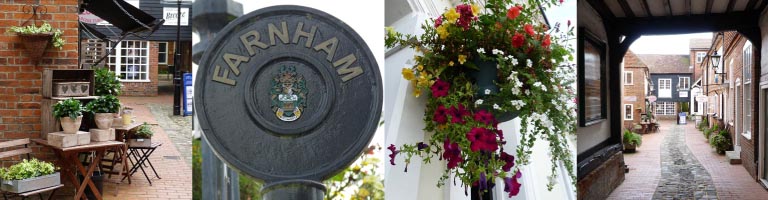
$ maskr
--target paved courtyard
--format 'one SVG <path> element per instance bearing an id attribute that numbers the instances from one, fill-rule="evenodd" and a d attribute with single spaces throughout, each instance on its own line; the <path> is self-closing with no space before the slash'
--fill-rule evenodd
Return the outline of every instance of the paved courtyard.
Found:
<path id="1" fill-rule="evenodd" d="M 629 168 L 625 181 L 610 194 L 609 199 L 768 199 L 768 192 L 752 179 L 742 165 L 730 165 L 725 156 L 717 154 L 713 148 L 711 148 L 701 132 L 695 129 L 693 122 L 686 125 L 677 125 L 672 121 L 662 121 L 660 131 L 656 133 L 644 134 L 642 146 L 638 148 L 636 153 L 624 153 L 626 163 Z"/>

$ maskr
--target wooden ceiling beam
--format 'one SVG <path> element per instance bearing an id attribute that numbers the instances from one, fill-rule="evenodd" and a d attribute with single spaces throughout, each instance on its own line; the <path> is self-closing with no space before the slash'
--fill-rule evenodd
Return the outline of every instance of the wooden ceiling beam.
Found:
<path id="1" fill-rule="evenodd" d="M 692 1 L 690 0 L 686 0 L 685 4 L 686 8 L 687 15 L 691 15 L 693 14 L 692 11 Z"/>
<path id="2" fill-rule="evenodd" d="M 616 17 L 611 11 L 609 7 L 606 5 L 604 1 L 600 0 L 587 0 L 590 6 L 594 8 L 603 19 L 603 20 L 607 20 L 608 22 L 612 22 Z"/>
<path id="3" fill-rule="evenodd" d="M 749 0 L 745 9 L 745 11 L 750 11 L 755 10 L 755 6 L 756 6 L 758 0 Z"/>
<path id="4" fill-rule="evenodd" d="M 713 0 L 707 0 L 705 14 L 710 14 L 712 9 L 713 4 Z"/>
<path id="5" fill-rule="evenodd" d="M 649 3 L 648 5 L 648 0 L 643 0 L 643 5 L 646 12 L 648 16 L 649 17 L 653 17 L 653 15 L 650 10 Z"/>
<path id="6" fill-rule="evenodd" d="M 672 7 L 670 0 L 667 0 L 666 3 L 667 4 L 668 16 L 671 17 L 673 16 Z"/>
<path id="7" fill-rule="evenodd" d="M 626 0 L 619 0 L 618 2 L 624 12 L 626 17 L 635 17 L 635 15 L 631 8 L 630 7 Z"/>
<path id="8" fill-rule="evenodd" d="M 615 21 L 615 29 L 618 33 L 623 35 L 634 34 L 650 35 L 673 34 L 678 34 L 698 32 L 715 32 L 733 30 L 745 27 L 753 27 L 758 23 L 759 13 L 753 12 L 739 12 L 726 13 L 704 14 L 686 16 L 684 15 L 660 18 L 651 18 L 647 17 L 639 18 L 620 18 Z"/>
<path id="9" fill-rule="evenodd" d="M 733 0 L 729 0 L 726 11 L 726 13 L 728 13 L 732 12 L 735 5 L 735 2 L 737 1 Z"/>

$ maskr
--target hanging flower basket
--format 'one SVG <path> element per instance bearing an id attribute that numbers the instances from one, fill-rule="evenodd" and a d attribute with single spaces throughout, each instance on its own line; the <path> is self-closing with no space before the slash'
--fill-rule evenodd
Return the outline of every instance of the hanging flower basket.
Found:
<path id="1" fill-rule="evenodd" d="M 544 140 L 549 143 L 549 153 L 552 166 L 547 188 L 552 189 L 561 165 L 565 167 L 571 180 L 575 180 L 574 157 L 569 144 L 569 136 L 575 135 L 576 119 L 575 90 L 573 86 L 575 74 L 569 63 L 573 61 L 574 49 L 565 42 L 575 36 L 570 21 L 564 28 L 557 24 L 551 28 L 541 22 L 538 6 L 547 7 L 558 4 L 559 0 L 528 0 L 526 8 L 512 0 L 487 0 L 483 8 L 467 0 L 462 0 L 463 4 L 451 8 L 437 18 L 428 20 L 422 27 L 424 33 L 419 36 L 401 34 L 388 27 L 385 43 L 387 47 L 401 46 L 415 49 L 418 54 L 414 58 L 416 64 L 411 68 L 404 68 L 401 75 L 412 84 L 414 96 L 419 97 L 424 91 L 427 101 L 424 116 L 425 132 L 433 133 L 425 141 L 414 144 L 390 144 L 390 164 L 396 165 L 395 158 L 399 155 L 404 156 L 406 170 L 413 156 L 420 156 L 427 163 L 436 158 L 446 162 L 445 171 L 438 182 L 438 186 L 448 183 L 457 184 L 481 193 L 489 191 L 494 187 L 493 181 L 502 178 L 504 190 L 510 197 L 518 194 L 520 190 L 521 165 L 528 164 L 537 139 Z M 506 140 L 498 123 L 520 117 L 520 130 L 513 131 L 520 142 L 516 149 L 505 149 Z"/>
<path id="2" fill-rule="evenodd" d="M 54 35 L 53 33 L 38 33 L 34 34 L 17 34 L 21 38 L 21 42 L 30 58 L 31 61 L 36 64 L 44 54 L 50 43 L 50 42 Z"/>

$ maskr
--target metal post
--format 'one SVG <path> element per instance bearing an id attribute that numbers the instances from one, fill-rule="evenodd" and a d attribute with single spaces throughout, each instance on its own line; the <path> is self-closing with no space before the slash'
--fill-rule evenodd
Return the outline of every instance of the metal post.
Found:
<path id="1" fill-rule="evenodd" d="M 202 199 L 239 200 L 239 176 L 237 172 L 228 168 L 213 152 L 204 136 L 203 136 L 201 141 L 202 167 L 202 190 Z"/>
<path id="2" fill-rule="evenodd" d="M 181 110 L 180 106 L 181 102 L 180 100 L 181 96 L 181 79 L 179 70 L 181 62 L 181 55 L 180 51 L 181 47 L 180 42 L 180 31 L 181 23 L 180 25 L 181 11 L 181 0 L 177 0 L 177 32 L 174 63 L 173 72 L 174 95 L 173 106 L 173 115 L 181 115 Z"/>

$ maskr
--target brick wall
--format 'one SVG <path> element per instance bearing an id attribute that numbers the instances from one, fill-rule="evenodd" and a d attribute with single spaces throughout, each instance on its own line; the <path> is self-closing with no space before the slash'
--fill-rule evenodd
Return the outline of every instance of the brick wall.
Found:
<path id="1" fill-rule="evenodd" d="M 640 61 L 631 51 L 628 51 L 624 58 L 624 72 L 632 72 L 633 76 L 633 85 L 623 85 L 624 89 L 624 97 L 622 105 L 622 111 L 623 127 L 631 127 L 633 124 L 641 122 L 641 114 L 646 112 L 645 105 L 645 86 L 646 74 L 648 70 L 647 66 Z M 633 104 L 632 116 L 633 114 L 632 120 L 625 120 L 623 119 L 626 114 L 626 109 L 623 107 L 627 104 Z M 634 98 L 634 101 L 630 101 Z M 637 111 L 639 107 L 640 111 Z"/>
<path id="2" fill-rule="evenodd" d="M 578 199 L 590 200 L 595 199 L 605 199 L 609 196 L 611 192 L 623 182 L 625 178 L 623 153 L 620 151 L 613 155 L 604 163 L 599 167 L 578 181 L 577 185 L 578 189 Z"/>
<path id="3" fill-rule="evenodd" d="M 39 63 L 32 63 L 23 48 L 19 37 L 11 33 L 6 33 L 11 26 L 20 26 L 31 16 L 22 12 L 22 8 L 25 3 L 37 3 L 32 1 L 6 0 L 0 0 L 0 140 L 27 138 L 41 138 L 41 100 L 42 73 L 43 69 L 76 69 L 78 62 L 78 52 L 77 45 L 78 29 L 77 0 L 54 0 L 42 0 L 38 3 L 45 5 L 48 14 L 40 15 L 41 19 L 51 24 L 53 28 L 61 29 L 66 43 L 61 50 L 49 46 Z M 43 159 L 52 159 L 52 153 L 36 145 L 34 156 Z"/>
<path id="4" fill-rule="evenodd" d="M 126 96 L 158 96 L 158 42 L 150 41 L 149 44 L 149 74 L 149 82 L 123 82 L 123 91 L 121 95 Z"/>

